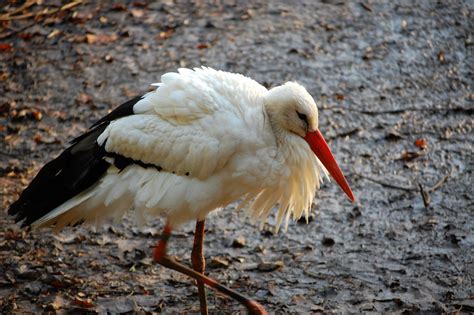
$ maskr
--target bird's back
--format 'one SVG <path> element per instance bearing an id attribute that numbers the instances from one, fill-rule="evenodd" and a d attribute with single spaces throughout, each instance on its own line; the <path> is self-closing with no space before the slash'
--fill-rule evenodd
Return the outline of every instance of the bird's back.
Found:
<path id="1" fill-rule="evenodd" d="M 129 208 L 133 207 L 140 213 L 164 213 L 169 216 L 176 215 L 181 222 L 204 214 L 213 209 L 200 210 L 198 199 L 202 199 L 202 206 L 220 206 L 239 194 L 225 196 L 211 203 L 205 201 L 221 189 L 222 177 L 232 175 L 226 173 L 225 167 L 235 167 L 234 158 L 240 154 L 250 154 L 264 144 L 262 137 L 268 136 L 265 123 L 261 99 L 266 89 L 254 81 L 243 76 L 206 68 L 193 70 L 180 69 L 178 73 L 164 74 L 157 90 L 127 102 L 93 125 L 89 131 L 72 141 L 71 145 L 61 155 L 44 166 L 16 202 L 10 206 L 9 212 L 25 225 L 37 226 L 55 224 L 59 227 L 109 216 L 117 219 Z"/>

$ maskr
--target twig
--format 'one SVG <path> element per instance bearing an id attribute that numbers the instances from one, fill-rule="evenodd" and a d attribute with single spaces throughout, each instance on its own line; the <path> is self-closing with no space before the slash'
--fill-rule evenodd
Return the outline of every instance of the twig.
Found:
<path id="1" fill-rule="evenodd" d="M 443 177 L 433 186 L 425 190 L 428 192 L 432 192 L 438 189 L 439 188 L 445 183 L 452 173 L 453 169 L 451 169 L 451 171 Z"/>
<path id="2" fill-rule="evenodd" d="M 30 17 L 35 16 L 35 20 L 36 19 L 41 16 L 49 15 L 57 13 L 57 12 L 67 10 L 72 8 L 82 3 L 84 1 L 82 0 L 76 0 L 64 5 L 60 8 L 56 8 L 49 10 L 48 6 L 42 10 L 41 10 L 34 12 L 30 12 L 20 15 L 12 16 L 9 14 L 4 15 L 0 16 L 0 21 L 5 20 L 14 20 L 25 19 Z"/>
<path id="3" fill-rule="evenodd" d="M 381 185 L 385 187 L 407 191 L 418 191 L 418 189 L 413 187 L 405 187 L 387 183 L 384 182 L 358 173 L 356 173 L 354 174 L 360 177 L 371 181 Z"/>
<path id="4" fill-rule="evenodd" d="M 422 195 L 425 207 L 428 207 L 431 201 L 429 193 L 434 191 L 440 188 L 447 180 L 451 176 L 453 169 L 451 171 L 440 179 L 435 185 L 426 189 L 423 188 L 422 184 L 418 184 L 419 188 L 411 187 L 406 187 L 388 183 L 382 181 L 359 173 L 353 173 L 355 175 L 373 182 L 388 188 L 397 189 L 407 191 L 420 191 Z"/>
<path id="5" fill-rule="evenodd" d="M 22 32 L 27 29 L 36 24 L 37 23 L 36 21 L 29 24 L 16 30 L 11 31 L 7 33 L 1 34 L 0 35 L 0 40 L 2 40 L 10 37 L 17 34 L 18 33 Z"/>
<path id="6" fill-rule="evenodd" d="M 424 189 L 422 184 L 420 182 L 419 185 L 420 192 L 422 196 L 423 202 L 426 209 L 429 207 L 431 200 L 429 193 Z"/>
<path id="7" fill-rule="evenodd" d="M 0 17 L 0 21 L 5 21 L 18 20 L 28 18 L 35 15 L 36 14 L 38 15 L 42 12 L 29 12 L 24 14 L 12 16 L 4 16 Z"/>
<path id="8" fill-rule="evenodd" d="M 36 0 L 28 0 L 21 6 L 14 10 L 10 12 L 8 12 L 2 15 L 0 15 L 0 20 L 2 19 L 10 16 L 20 12 L 30 7 L 35 4 L 36 4 Z"/>
<path id="9" fill-rule="evenodd" d="M 360 2 L 360 5 L 366 10 L 370 12 L 372 12 L 372 8 L 366 3 L 362 2 Z"/>
<path id="10" fill-rule="evenodd" d="M 457 265 L 451 258 L 448 254 L 445 254 L 445 259 L 446 257 L 448 261 L 451 262 L 451 263 L 455 268 L 458 272 L 458 273 L 462 273 L 462 271 Z"/>
<path id="11" fill-rule="evenodd" d="M 134 291 L 133 290 L 129 291 L 130 290 L 96 290 L 94 291 L 90 291 L 90 293 L 102 295 L 100 294 L 123 294 L 130 295 L 132 293 L 133 295 Z"/>
<path id="12" fill-rule="evenodd" d="M 0 16 L 0 20 L 7 20 L 27 18 L 35 15 L 35 21 L 27 25 L 16 30 L 11 31 L 7 33 L 0 34 L 0 40 L 2 40 L 10 37 L 29 28 L 39 22 L 39 16 L 50 15 L 62 11 L 70 9 L 82 3 L 84 0 L 76 0 L 64 5 L 59 9 L 54 9 L 49 12 L 46 8 L 42 11 L 29 13 L 18 16 L 11 17 L 11 13 L 12 14 L 19 12 L 29 7 L 30 6 L 25 6 L 27 3 L 20 8 L 10 13 Z"/>
<path id="13" fill-rule="evenodd" d="M 60 10 L 61 11 L 67 10 L 80 4 L 84 1 L 82 0 L 76 0 L 62 6 Z"/>

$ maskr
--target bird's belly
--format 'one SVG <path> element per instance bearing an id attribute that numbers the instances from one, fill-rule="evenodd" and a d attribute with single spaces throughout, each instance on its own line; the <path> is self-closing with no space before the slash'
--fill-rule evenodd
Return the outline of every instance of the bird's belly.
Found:
<path id="1" fill-rule="evenodd" d="M 135 165 L 130 166 L 119 172 L 111 170 L 96 188 L 95 197 L 88 200 L 85 205 L 101 204 L 106 207 L 102 211 L 109 212 L 112 217 L 120 216 L 124 213 L 116 213 L 112 205 L 116 205 L 121 200 L 127 200 L 130 204 L 121 205 L 131 207 L 141 220 L 148 216 L 165 215 L 172 226 L 179 225 L 188 221 L 204 219 L 208 213 L 217 208 L 222 207 L 234 201 L 243 195 L 246 185 L 240 185 L 224 170 L 203 180 L 186 176 L 181 176 L 151 168 L 143 168 Z"/>
<path id="2" fill-rule="evenodd" d="M 91 222 L 106 218 L 119 220 L 128 209 L 133 209 L 139 222 L 146 222 L 146 216 L 164 215 L 172 226 L 176 226 L 191 220 L 203 220 L 209 212 L 227 205 L 249 194 L 254 195 L 267 186 L 272 180 L 271 171 L 273 166 L 266 162 L 264 153 L 259 152 L 254 156 L 248 155 L 239 157 L 215 174 L 203 180 L 187 176 L 181 176 L 152 168 L 146 168 L 136 165 L 130 165 L 120 171 L 112 165 L 107 172 L 96 185 L 74 198 L 78 201 L 72 203 L 72 208 L 62 209 L 57 216 L 52 216 L 51 220 L 59 219 L 63 225 L 72 224 L 73 220 Z"/>

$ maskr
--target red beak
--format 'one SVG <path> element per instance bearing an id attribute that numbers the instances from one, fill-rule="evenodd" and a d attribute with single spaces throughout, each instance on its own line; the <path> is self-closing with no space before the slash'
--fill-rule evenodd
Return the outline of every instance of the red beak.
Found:
<path id="1" fill-rule="evenodd" d="M 337 163 L 328 145 L 320 131 L 319 130 L 314 132 L 308 132 L 304 138 L 308 143 L 312 150 L 334 179 L 339 185 L 353 203 L 355 200 L 354 195 L 347 181 Z"/>

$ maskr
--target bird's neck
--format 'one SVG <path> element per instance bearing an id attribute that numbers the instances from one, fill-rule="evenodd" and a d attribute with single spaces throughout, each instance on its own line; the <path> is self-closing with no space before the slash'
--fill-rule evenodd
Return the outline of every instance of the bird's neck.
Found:
<path id="1" fill-rule="evenodd" d="M 284 115 L 282 115 L 280 107 L 268 103 L 264 105 L 266 115 L 268 119 L 271 128 L 276 140 L 277 146 L 279 147 L 283 146 L 288 143 L 288 132 L 281 127 L 284 123 L 282 120 Z"/>

